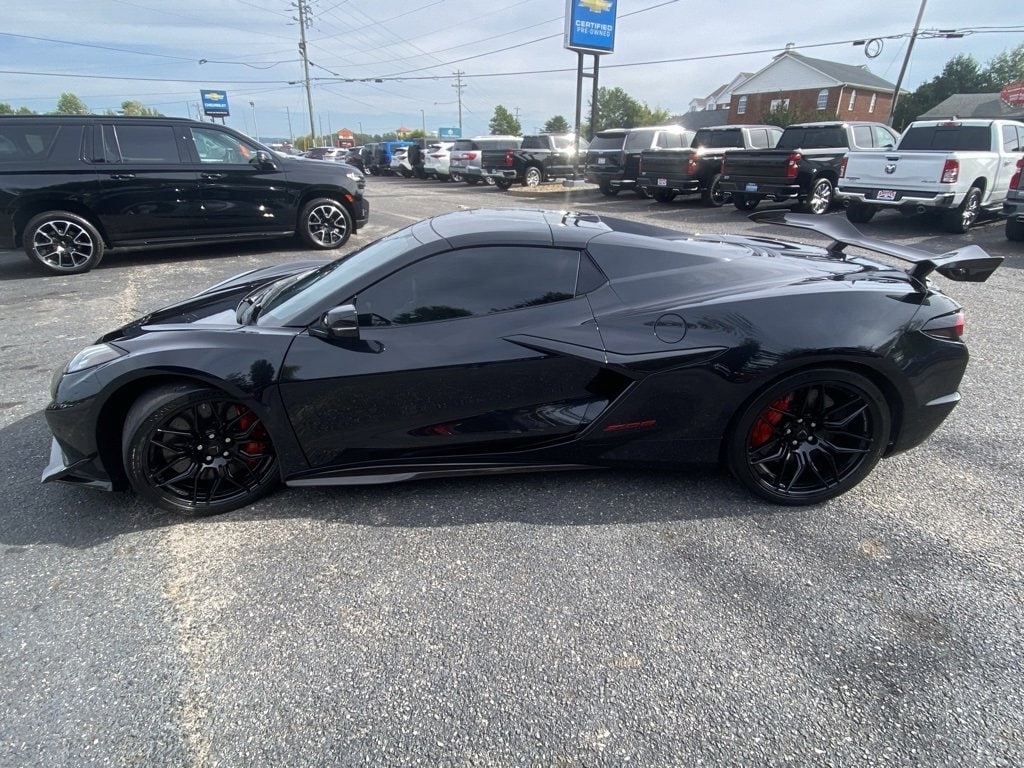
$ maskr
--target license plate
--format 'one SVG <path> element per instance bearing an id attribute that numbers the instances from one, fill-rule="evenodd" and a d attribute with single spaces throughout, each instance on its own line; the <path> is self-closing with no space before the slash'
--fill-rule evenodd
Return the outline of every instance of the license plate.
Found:
<path id="1" fill-rule="evenodd" d="M 602 165 L 606 163 L 606 158 L 600 157 L 597 159 L 598 165 Z"/>
<path id="2" fill-rule="evenodd" d="M 659 178 L 658 180 L 657 178 L 657 185 L 660 186 L 667 186 L 667 179 L 663 178 Z"/>
<path id="3" fill-rule="evenodd" d="M 879 190 L 876 195 L 876 200 L 887 200 L 894 201 L 896 198 L 896 190 Z"/>
<path id="4" fill-rule="evenodd" d="M 754 183 L 747 183 L 745 186 L 745 192 L 756 192 L 758 189 L 758 184 Z"/>

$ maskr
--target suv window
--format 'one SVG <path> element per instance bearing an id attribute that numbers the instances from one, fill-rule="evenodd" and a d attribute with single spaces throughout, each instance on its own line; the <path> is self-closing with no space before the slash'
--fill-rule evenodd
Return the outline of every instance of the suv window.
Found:
<path id="1" fill-rule="evenodd" d="M 725 130 L 698 130 L 692 143 L 692 147 L 719 148 L 728 148 L 743 147 L 742 130 L 737 128 Z M 757 131 L 751 129 L 750 133 L 752 140 Z M 759 131 L 764 136 L 764 130 Z"/>
<path id="2" fill-rule="evenodd" d="M 20 162 L 28 160 L 45 158 L 49 153 L 51 147 L 59 131 L 59 125 L 35 125 L 26 123 L 0 126 L 0 162 Z"/>
<path id="3" fill-rule="evenodd" d="M 144 164 L 177 163 L 181 162 L 175 136 L 175 129 L 168 125 L 106 125 L 104 129 L 104 145 L 108 160 L 120 158 L 124 162 Z"/>
<path id="4" fill-rule="evenodd" d="M 624 148 L 627 151 L 640 151 L 646 149 L 651 148 L 655 133 L 653 130 L 633 130 L 628 133 L 625 141 Z"/>
<path id="5" fill-rule="evenodd" d="M 484 315 L 572 299 L 575 295 L 580 256 L 578 251 L 546 248 L 502 247 L 484 247 L 452 251 L 419 261 L 391 275 L 360 293 L 356 300 L 361 322 L 370 325 L 402 325 Z"/>
<path id="6" fill-rule="evenodd" d="M 253 145 L 249 145 L 232 135 L 214 129 L 200 128 L 191 128 L 191 133 L 200 161 L 204 163 L 227 163 L 244 164 L 249 162 L 255 155 L 258 149 Z M 328 158 L 331 154 L 325 152 L 323 157 Z"/>
<path id="7" fill-rule="evenodd" d="M 625 139 L 625 134 L 618 134 L 606 135 L 596 134 L 593 138 L 589 146 L 590 150 L 622 150 Z"/>

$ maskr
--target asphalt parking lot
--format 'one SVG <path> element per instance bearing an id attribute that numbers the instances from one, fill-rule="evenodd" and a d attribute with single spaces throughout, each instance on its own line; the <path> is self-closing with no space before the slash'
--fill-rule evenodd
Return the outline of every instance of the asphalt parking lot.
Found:
<path id="1" fill-rule="evenodd" d="M 430 481 L 387 486 L 283 490 L 242 511 L 193 521 L 150 510 L 132 496 L 38 483 L 50 451 L 43 415 L 52 371 L 106 330 L 247 268 L 310 256 L 293 242 L 109 254 L 98 269 L 80 276 L 41 276 L 21 253 L 0 253 L 0 421 L 3 498 L 0 516 L 0 765 L 736 766 L 1018 766 L 1024 764 L 1024 459 L 1020 448 L 1024 425 L 1024 249 L 1005 240 L 1000 222 L 984 222 L 965 236 L 948 235 L 922 220 L 882 214 L 862 228 L 872 235 L 943 252 L 974 242 L 1007 260 L 986 284 L 942 284 L 966 309 L 971 360 L 958 409 L 924 446 L 884 462 L 853 492 L 817 508 L 787 509 L 758 502 L 718 469 L 684 472 L 604 471 Z M 681 199 L 668 206 L 622 194 L 511 191 L 393 178 L 370 178 L 371 223 L 346 249 L 437 212 L 490 205 L 582 209 L 701 232 L 788 232 L 754 224 L 730 207 L 714 210 Z"/>

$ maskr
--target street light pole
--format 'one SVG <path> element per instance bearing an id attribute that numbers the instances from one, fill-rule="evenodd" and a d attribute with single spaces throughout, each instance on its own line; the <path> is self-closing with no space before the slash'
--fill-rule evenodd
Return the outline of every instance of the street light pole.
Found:
<path id="1" fill-rule="evenodd" d="M 249 101 L 250 106 L 252 110 L 252 113 L 254 125 L 255 138 L 258 143 L 260 140 L 260 135 L 257 120 L 255 106 L 254 101 Z"/>
<path id="2" fill-rule="evenodd" d="M 426 138 L 425 119 L 425 113 L 424 109 L 420 109 L 421 113 L 422 129 L 423 137 Z"/>

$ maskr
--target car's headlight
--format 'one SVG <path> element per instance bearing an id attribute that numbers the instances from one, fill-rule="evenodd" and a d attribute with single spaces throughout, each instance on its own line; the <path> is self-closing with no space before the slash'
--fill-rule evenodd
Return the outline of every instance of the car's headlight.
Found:
<path id="1" fill-rule="evenodd" d="M 105 343 L 86 347 L 74 356 L 65 369 L 65 373 L 74 373 L 94 367 L 110 361 L 126 354 L 126 351 L 115 346 Z"/>
<path id="2" fill-rule="evenodd" d="M 363 174 L 362 174 L 357 171 L 351 171 L 346 173 L 346 176 L 351 180 L 358 182 L 363 180 L 364 178 Z"/>

